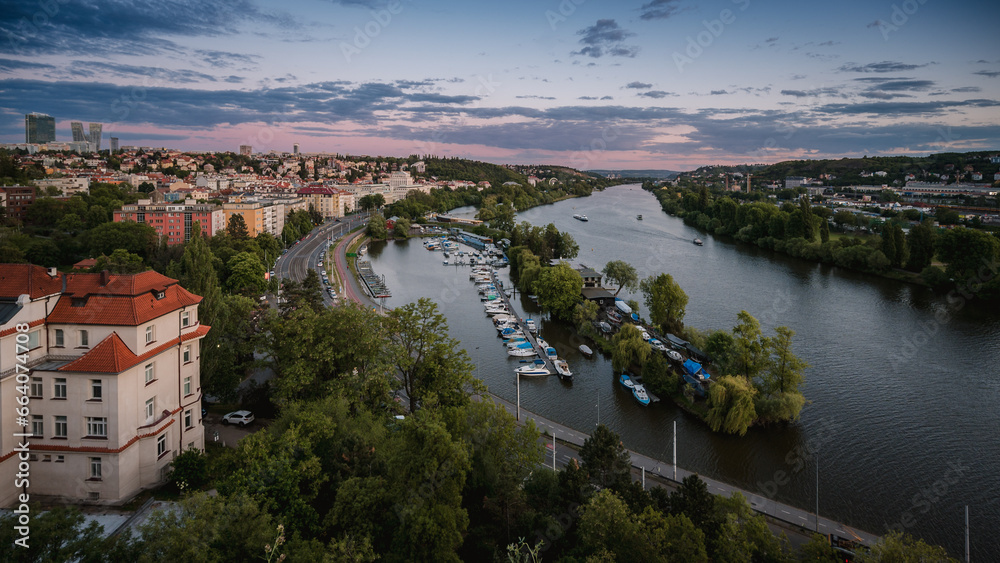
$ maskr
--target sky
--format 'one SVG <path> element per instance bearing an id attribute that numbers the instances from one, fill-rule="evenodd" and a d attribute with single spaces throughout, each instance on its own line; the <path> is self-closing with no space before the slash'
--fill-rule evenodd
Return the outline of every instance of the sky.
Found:
<path id="1" fill-rule="evenodd" d="M 290 151 L 296 142 L 304 153 L 407 156 L 411 154 L 466 157 L 498 163 L 563 165 L 581 169 L 690 169 L 709 164 L 771 163 L 784 160 L 1000 149 L 1000 2 L 923 0 L 764 1 L 760 0 L 513 0 L 486 2 L 478 0 L 129 0 L 0 0 L 0 142 L 24 142 L 24 113 L 39 111 L 56 117 L 58 141 L 71 141 L 70 121 L 103 122 L 104 139 L 115 135 L 123 145 L 223 151 L 251 144 L 255 151 Z"/>

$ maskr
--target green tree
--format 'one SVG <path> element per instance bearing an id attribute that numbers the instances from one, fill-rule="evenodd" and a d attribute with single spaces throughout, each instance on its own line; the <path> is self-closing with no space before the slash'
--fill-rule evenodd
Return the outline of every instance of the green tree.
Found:
<path id="1" fill-rule="evenodd" d="M 715 378 L 714 383 L 709 387 L 708 402 L 708 411 L 706 415 L 706 421 L 713 431 L 721 431 L 731 434 L 745 435 L 750 426 L 757 420 L 754 399 L 757 391 L 746 378 L 727 376 Z"/>
<path id="2" fill-rule="evenodd" d="M 633 363 L 642 365 L 649 356 L 652 347 L 643 339 L 640 332 L 634 325 L 626 323 L 621 328 L 612 338 L 612 361 L 613 369 L 618 373 L 628 370 Z"/>
<path id="3" fill-rule="evenodd" d="M 944 548 L 927 544 L 923 541 L 898 531 L 892 531 L 881 537 L 870 550 L 859 552 L 854 560 L 858 563 L 883 563 L 887 562 L 910 563 L 934 562 L 939 563 L 959 563 L 953 558 L 949 557 Z"/>
<path id="4" fill-rule="evenodd" d="M 775 329 L 777 335 L 767 339 L 769 358 L 761 380 L 757 387 L 759 392 L 755 397 L 755 408 L 760 422 L 792 421 L 797 420 L 806 400 L 799 389 L 804 380 L 803 371 L 810 366 L 792 353 L 791 342 L 794 332 L 787 327 L 782 326 Z"/>
<path id="5" fill-rule="evenodd" d="M 580 327 L 588 325 L 597 318 L 599 307 L 596 302 L 586 300 L 576 305 L 573 315 L 573 322 L 575 326 Z"/>
<path id="6" fill-rule="evenodd" d="M 247 295 L 259 295 L 265 292 L 267 288 L 265 277 L 266 271 L 258 256 L 247 252 L 241 252 L 230 258 L 226 265 L 229 272 L 227 280 L 227 285 L 232 292 Z"/>
<path id="7" fill-rule="evenodd" d="M 822 219 L 820 223 L 820 235 L 821 243 L 825 243 L 829 242 L 830 236 L 829 223 L 826 219 Z"/>
<path id="8" fill-rule="evenodd" d="M 767 359 L 768 345 L 767 339 L 762 334 L 759 323 L 752 315 L 745 311 L 741 311 L 738 315 L 738 323 L 732 328 L 733 340 L 733 368 L 734 372 L 744 377 L 749 382 L 759 377 L 766 364 Z"/>
<path id="9" fill-rule="evenodd" d="M 426 298 L 395 309 L 390 313 L 393 350 L 392 358 L 409 401 L 410 412 L 416 412 L 424 402 L 433 401 L 442 405 L 464 405 L 468 399 L 466 388 L 474 383 L 472 375 L 474 367 L 464 349 L 459 348 L 459 342 L 448 335 L 448 326 L 445 317 L 439 312 L 436 303 Z"/>
<path id="10" fill-rule="evenodd" d="M 660 327 L 664 332 L 677 333 L 683 329 L 683 321 L 686 306 L 688 302 L 688 296 L 674 280 L 670 274 L 662 273 L 655 277 L 651 276 L 641 281 L 640 286 L 652 322 Z"/>
<path id="11" fill-rule="evenodd" d="M 99 256 L 91 270 L 93 272 L 99 272 L 106 270 L 115 274 L 133 274 L 140 273 L 148 269 L 143 262 L 141 257 L 124 249 L 117 249 L 109 256 Z"/>
<path id="12" fill-rule="evenodd" d="M 590 437 L 586 439 L 580 450 L 580 457 L 583 464 L 583 468 L 589 476 L 591 483 L 602 488 L 613 488 L 620 489 L 626 487 L 630 482 L 631 463 L 629 453 L 617 434 L 603 425 L 598 425 Z"/>
<path id="13" fill-rule="evenodd" d="M 411 225 L 410 221 L 404 218 L 400 218 L 396 220 L 394 227 L 394 232 L 393 234 L 395 238 L 405 239 L 409 237 L 409 232 Z"/>
<path id="14" fill-rule="evenodd" d="M 801 196 L 799 202 L 799 208 L 801 212 L 802 230 L 802 235 L 807 241 L 811 242 L 815 239 L 816 231 L 816 219 L 812 211 L 810 201 L 808 196 Z"/>
<path id="15" fill-rule="evenodd" d="M 771 531 L 764 516 L 754 512 L 741 493 L 735 491 L 730 498 L 720 497 L 716 504 L 718 510 L 724 515 L 719 532 L 718 540 L 714 545 L 713 561 L 726 562 L 739 562 L 762 561 L 783 563 L 792 561 L 787 549 L 787 540 L 783 533 L 780 538 Z"/>
<path id="16" fill-rule="evenodd" d="M 575 306 L 583 299 L 581 293 L 583 282 L 581 275 L 564 261 L 554 266 L 542 269 L 533 285 L 534 292 L 538 297 L 538 304 L 542 309 L 551 313 L 554 317 L 565 320 L 571 320 Z"/>
<path id="17" fill-rule="evenodd" d="M 639 281 L 637 272 L 635 268 L 626 262 L 618 260 L 608 261 L 602 272 L 608 281 L 618 286 L 614 296 L 617 296 L 623 288 L 635 292 L 639 286 Z"/>
<path id="18" fill-rule="evenodd" d="M 919 272 L 931 264 L 934 256 L 937 233 L 935 229 L 932 225 L 932 220 L 926 219 L 918 225 L 911 228 L 907 236 L 907 240 L 910 251 L 909 258 L 906 265 L 907 269 L 915 272 Z"/>
<path id="19" fill-rule="evenodd" d="M 271 268 L 279 256 L 281 248 L 280 242 L 270 233 L 262 231 L 253 239 L 263 254 L 260 259 L 267 269 Z"/>
<path id="20" fill-rule="evenodd" d="M 226 229 L 229 235 L 235 240 L 244 240 L 249 238 L 249 231 L 245 219 L 241 213 L 235 213 L 229 217 Z"/>
<path id="21" fill-rule="evenodd" d="M 942 233 L 937 239 L 936 246 L 937 253 L 941 260 L 948 265 L 945 270 L 949 277 L 959 283 L 974 281 L 983 282 L 983 278 L 996 277 L 991 273 L 996 271 L 1000 257 L 1000 239 L 990 233 L 961 227 L 956 227 Z"/>
<path id="22" fill-rule="evenodd" d="M 57 506 L 43 513 L 34 507 L 30 528 L 30 535 L 25 548 L 15 546 L 14 541 L 22 537 L 13 529 L 18 525 L 18 515 L 8 512 L 0 515 L 0 539 L 8 556 L 4 556 L 4 561 L 31 563 L 45 563 L 57 561 L 101 561 L 114 540 L 103 539 L 103 527 L 96 522 L 92 521 L 85 525 L 85 518 L 77 508 Z"/>
<path id="23" fill-rule="evenodd" d="M 87 232 L 86 237 L 92 256 L 111 255 L 116 249 L 123 249 L 146 260 L 150 257 L 157 246 L 159 237 L 152 226 L 145 224 L 130 222 L 112 222 L 99 225 Z"/>
<path id="24" fill-rule="evenodd" d="M 366 231 L 366 235 L 370 237 L 374 240 L 385 240 L 388 236 L 388 231 L 385 218 L 379 213 L 374 213 L 371 216 L 367 224 Z"/>
<path id="25" fill-rule="evenodd" d="M 204 452 L 191 447 L 175 457 L 170 463 L 171 471 L 169 477 L 171 482 L 182 492 L 200 489 L 208 480 L 208 459 Z"/>

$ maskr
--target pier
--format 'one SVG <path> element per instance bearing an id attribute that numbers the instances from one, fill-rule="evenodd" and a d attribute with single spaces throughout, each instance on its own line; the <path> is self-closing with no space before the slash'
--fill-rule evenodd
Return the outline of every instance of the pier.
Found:
<path id="1" fill-rule="evenodd" d="M 370 261 L 358 261 L 356 264 L 358 273 L 370 295 L 374 298 L 386 298 L 391 297 L 391 294 L 386 286 L 383 278 L 374 273 Z"/>
<path id="2" fill-rule="evenodd" d="M 523 319 L 515 313 L 509 298 L 504 290 L 502 283 L 497 277 L 495 268 L 490 270 L 490 277 L 494 285 L 500 290 L 498 294 L 506 307 L 517 320 L 518 326 L 524 334 L 526 339 L 532 346 L 537 355 L 544 360 L 545 367 L 554 375 L 559 375 L 552 360 L 548 358 L 544 350 L 539 344 L 536 336 L 529 331 Z"/>

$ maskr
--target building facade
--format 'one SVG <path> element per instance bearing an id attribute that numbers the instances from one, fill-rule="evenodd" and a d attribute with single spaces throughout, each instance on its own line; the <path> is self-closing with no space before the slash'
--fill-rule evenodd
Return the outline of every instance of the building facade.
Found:
<path id="1" fill-rule="evenodd" d="M 135 204 L 126 205 L 114 212 L 114 222 L 130 221 L 147 224 L 155 228 L 158 234 L 168 238 L 168 244 L 180 244 L 190 240 L 194 223 L 199 222 L 202 236 L 213 236 L 220 230 L 225 228 L 225 216 L 222 209 L 216 205 L 196 203 L 192 200 L 172 203 L 154 203 L 148 200 L 140 200 Z"/>
<path id="2" fill-rule="evenodd" d="M 36 195 L 35 188 L 30 186 L 5 186 L 0 188 L 6 195 L 5 205 L 7 217 L 21 223 L 26 219 L 27 209 L 35 201 Z"/>
<path id="3" fill-rule="evenodd" d="M 345 206 L 346 200 L 343 198 L 344 192 L 336 188 L 315 186 L 311 186 L 297 190 L 296 195 L 306 201 L 307 206 L 312 207 L 325 219 L 341 217 L 345 215 Z"/>
<path id="4" fill-rule="evenodd" d="M 12 484 L 20 462 L 15 449 L 24 441 L 28 443 L 30 478 L 29 494 L 105 504 L 123 503 L 144 489 L 159 485 L 166 477 L 172 459 L 186 449 L 204 449 L 204 430 L 201 419 L 200 346 L 210 327 L 199 323 L 198 305 L 202 299 L 179 286 L 177 281 L 150 270 L 136 275 L 63 274 L 34 265 L 1 264 L 0 275 L 0 478 Z M 9 506 L 20 491 L 8 486 L 0 488 L 0 505 Z M 22 416 L 12 408 L 19 396 L 28 396 L 28 415 Z M 29 437 L 15 439 L 14 433 L 28 433 Z"/>
<path id="5" fill-rule="evenodd" d="M 25 115 L 25 142 L 31 144 L 42 144 L 56 141 L 55 124 L 55 119 L 48 115 L 34 112 Z"/>

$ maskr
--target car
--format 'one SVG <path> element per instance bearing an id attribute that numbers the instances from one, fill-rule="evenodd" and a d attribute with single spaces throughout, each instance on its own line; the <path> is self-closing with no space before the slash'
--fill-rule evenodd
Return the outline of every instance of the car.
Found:
<path id="1" fill-rule="evenodd" d="M 234 424 L 244 427 L 250 424 L 254 421 L 254 415 L 249 410 L 240 410 L 225 414 L 221 422 L 225 425 Z"/>

